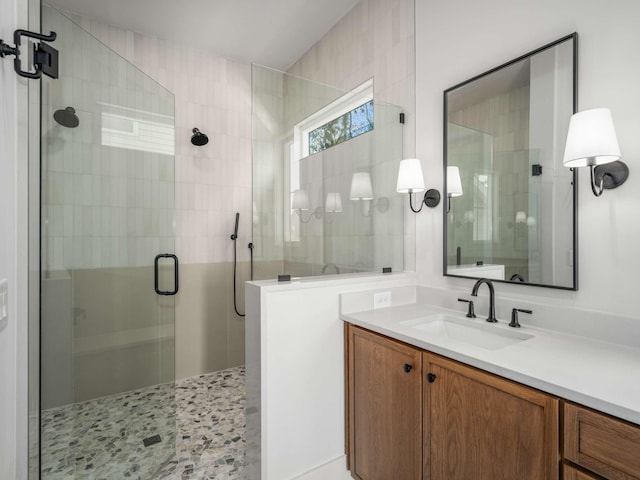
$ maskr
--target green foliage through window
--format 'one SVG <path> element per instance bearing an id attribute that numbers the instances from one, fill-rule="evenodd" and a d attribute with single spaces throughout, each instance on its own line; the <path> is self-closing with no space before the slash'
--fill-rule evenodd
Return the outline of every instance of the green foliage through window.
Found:
<path id="1" fill-rule="evenodd" d="M 309 132 L 309 153 L 310 155 L 321 151 L 367 132 L 374 128 L 374 108 L 373 101 L 368 102 Z"/>

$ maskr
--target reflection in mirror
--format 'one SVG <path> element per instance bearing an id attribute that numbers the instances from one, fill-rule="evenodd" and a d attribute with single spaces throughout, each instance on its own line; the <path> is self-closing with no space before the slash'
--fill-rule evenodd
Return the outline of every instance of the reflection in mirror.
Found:
<path id="1" fill-rule="evenodd" d="M 574 34 L 449 89 L 444 93 L 445 163 L 447 202 L 445 209 L 444 274 L 476 278 L 483 277 L 521 284 L 530 284 L 567 289 L 577 289 L 575 234 L 575 208 L 574 173 L 562 166 L 562 157 L 569 120 L 575 109 L 575 60 L 576 38 Z"/>

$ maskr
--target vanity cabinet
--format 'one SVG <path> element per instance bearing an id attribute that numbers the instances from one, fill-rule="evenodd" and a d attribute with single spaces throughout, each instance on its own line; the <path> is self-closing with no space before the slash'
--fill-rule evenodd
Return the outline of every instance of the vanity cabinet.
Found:
<path id="1" fill-rule="evenodd" d="M 364 480 L 418 480 L 422 478 L 422 385 L 421 381 L 422 361 L 421 350 L 356 327 L 349 326 L 348 331 L 348 441 L 350 469 L 354 478 Z"/>
<path id="2" fill-rule="evenodd" d="M 609 416 L 565 401 L 564 406 L 564 458 L 569 461 L 596 474 L 608 479 L 625 480 L 640 479 L 640 427 Z M 568 477 L 564 478 L 584 478 L 582 477 Z"/>
<path id="3" fill-rule="evenodd" d="M 439 356 L 424 352 L 423 363 L 425 373 L 424 390 L 424 459 L 425 479 L 437 480 L 458 479 L 512 479 L 527 480 L 557 479 L 559 474 L 558 399 L 533 389 Z"/>
<path id="4" fill-rule="evenodd" d="M 348 460 L 353 478 L 361 480 L 447 480 L 456 479 L 493 480 L 499 478 L 525 480 L 555 480 L 559 477 L 558 400 L 543 393 L 352 325 L 347 326 L 347 373 Z"/>

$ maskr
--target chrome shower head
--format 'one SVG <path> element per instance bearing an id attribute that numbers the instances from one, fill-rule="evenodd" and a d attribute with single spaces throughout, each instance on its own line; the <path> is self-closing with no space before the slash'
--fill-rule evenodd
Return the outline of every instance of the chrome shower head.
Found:
<path id="1" fill-rule="evenodd" d="M 191 143 L 196 146 L 202 146 L 207 144 L 209 140 L 206 134 L 202 133 L 198 128 L 193 128 L 193 134 L 191 138 Z"/>
<path id="2" fill-rule="evenodd" d="M 74 128 L 78 127 L 79 123 L 79 119 L 74 108 L 69 106 L 64 109 L 60 109 L 53 113 L 53 117 L 56 122 L 65 127 L 70 128 Z"/>

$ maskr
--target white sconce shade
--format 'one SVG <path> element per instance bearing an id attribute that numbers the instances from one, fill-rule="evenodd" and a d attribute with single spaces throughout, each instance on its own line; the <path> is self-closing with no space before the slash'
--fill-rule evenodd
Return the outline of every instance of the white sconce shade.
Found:
<path id="1" fill-rule="evenodd" d="M 516 214 L 515 218 L 515 222 L 518 223 L 526 223 L 527 221 L 527 217 L 526 212 L 522 211 L 518 211 Z"/>
<path id="2" fill-rule="evenodd" d="M 527 226 L 532 227 L 536 226 L 536 218 L 532 216 L 529 216 L 526 220 L 526 222 Z"/>
<path id="3" fill-rule="evenodd" d="M 458 166 L 447 166 L 447 195 L 450 197 L 455 197 L 462 196 L 463 192 L 459 170 Z"/>
<path id="4" fill-rule="evenodd" d="M 338 213 L 342 212 L 342 205 L 340 193 L 334 192 L 328 192 L 326 198 L 325 207 L 325 211 L 331 213 Z"/>
<path id="5" fill-rule="evenodd" d="M 298 189 L 293 192 L 292 205 L 291 209 L 298 210 L 309 210 L 309 201 L 307 192 L 303 189 Z"/>
<path id="6" fill-rule="evenodd" d="M 576 113 L 571 117 L 563 161 L 564 167 L 581 167 L 609 163 L 620 159 L 621 155 L 611 113 L 608 108 L 597 108 Z"/>
<path id="7" fill-rule="evenodd" d="M 576 113 L 571 117 L 569 127 L 563 160 L 563 165 L 570 168 L 579 167 L 590 167 L 591 187 L 593 194 L 597 197 L 601 196 L 605 189 L 615 189 L 625 182 L 629 174 L 629 167 L 620 160 L 621 154 L 610 110 L 606 108 L 597 108 Z"/>
<path id="8" fill-rule="evenodd" d="M 396 189 L 398 193 L 413 193 L 425 191 L 425 183 L 420 161 L 419 159 L 405 159 L 400 162 Z"/>
<path id="9" fill-rule="evenodd" d="M 367 172 L 358 172 L 353 174 L 352 179 L 350 190 L 350 200 L 373 200 L 373 195 L 372 184 L 370 174 Z"/>

